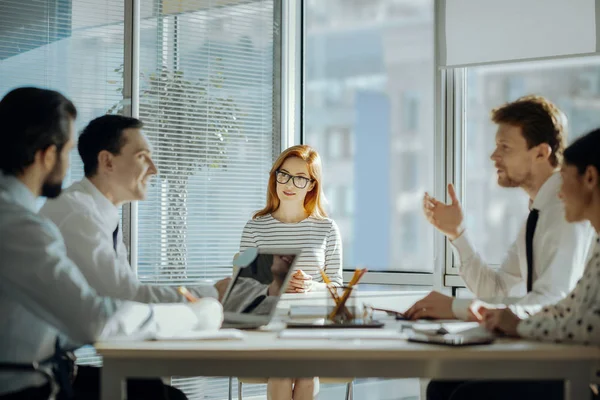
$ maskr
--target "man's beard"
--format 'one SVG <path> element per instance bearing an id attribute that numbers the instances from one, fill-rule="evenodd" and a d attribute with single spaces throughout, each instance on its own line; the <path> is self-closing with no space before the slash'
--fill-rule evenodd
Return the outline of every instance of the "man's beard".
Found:
<path id="1" fill-rule="evenodd" d="M 522 182 L 515 180 L 510 177 L 506 175 L 503 177 L 498 177 L 498 184 L 500 187 L 507 188 L 511 188 L 520 187 Z"/>
<path id="2" fill-rule="evenodd" d="M 497 182 L 499 186 L 505 188 L 514 188 L 521 187 L 529 181 L 531 180 L 531 172 L 527 173 L 523 176 L 515 178 L 514 176 L 508 174 L 507 170 L 504 168 L 504 177 L 498 176 Z"/>
<path id="3" fill-rule="evenodd" d="M 42 186 L 41 191 L 41 196 L 49 198 L 55 198 L 59 196 L 62 190 L 63 178 L 60 178 L 61 173 L 62 169 L 62 161 L 57 161 L 53 169 L 48 176 Z"/>

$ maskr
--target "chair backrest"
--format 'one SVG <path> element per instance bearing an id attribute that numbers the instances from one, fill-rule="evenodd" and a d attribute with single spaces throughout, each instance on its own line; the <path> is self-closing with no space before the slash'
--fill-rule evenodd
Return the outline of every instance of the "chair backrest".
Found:
<path id="1" fill-rule="evenodd" d="M 232 262 L 233 267 L 232 272 L 232 276 L 235 276 L 238 270 L 239 270 L 239 266 L 236 266 L 234 262 L 239 256 L 239 252 L 236 252 L 233 257 Z"/>

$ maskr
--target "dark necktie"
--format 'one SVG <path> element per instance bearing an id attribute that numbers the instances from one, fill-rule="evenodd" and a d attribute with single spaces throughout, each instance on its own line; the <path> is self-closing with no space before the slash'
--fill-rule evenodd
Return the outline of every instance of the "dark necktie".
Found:
<path id="1" fill-rule="evenodd" d="M 117 226 L 113 233 L 113 247 L 116 253 L 117 249 L 117 242 L 119 227 L 119 225 L 117 225 Z"/>
<path id="2" fill-rule="evenodd" d="M 532 275 L 533 273 L 533 239 L 539 215 L 539 210 L 535 209 L 532 209 L 528 217 L 526 227 L 526 245 L 527 269 L 527 291 L 528 293 L 532 291 L 533 279 Z"/>

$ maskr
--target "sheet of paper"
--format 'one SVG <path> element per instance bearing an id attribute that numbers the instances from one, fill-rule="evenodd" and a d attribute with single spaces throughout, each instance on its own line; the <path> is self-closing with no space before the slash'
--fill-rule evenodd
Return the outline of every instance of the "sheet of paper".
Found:
<path id="1" fill-rule="evenodd" d="M 465 337 L 494 337 L 495 335 L 489 332 L 477 322 L 450 321 L 446 321 L 441 323 L 433 323 L 429 322 L 413 323 L 410 327 L 415 333 L 423 333 L 431 335 L 437 334 L 442 335 L 448 334 L 453 335 L 459 335 Z"/>
<path id="2" fill-rule="evenodd" d="M 281 331 L 278 338 L 285 339 L 329 339 L 342 340 L 365 339 L 383 340 L 387 339 L 391 340 L 406 339 L 407 335 L 396 330 L 386 329 L 367 329 L 354 328 L 350 329 L 289 329 Z"/>
<path id="3" fill-rule="evenodd" d="M 188 331 L 167 335 L 157 335 L 153 340 L 242 340 L 247 336 L 243 331 L 236 329 L 222 329 L 217 331 Z"/>

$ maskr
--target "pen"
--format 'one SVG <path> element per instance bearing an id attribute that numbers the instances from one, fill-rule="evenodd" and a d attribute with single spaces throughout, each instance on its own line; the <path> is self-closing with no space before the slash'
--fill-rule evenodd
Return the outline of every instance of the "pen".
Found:
<path id="1" fill-rule="evenodd" d="M 192 303 L 198 301 L 198 298 L 197 298 L 190 293 L 187 289 L 187 288 L 181 286 L 176 290 L 187 299 L 187 301 Z"/>

